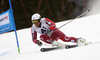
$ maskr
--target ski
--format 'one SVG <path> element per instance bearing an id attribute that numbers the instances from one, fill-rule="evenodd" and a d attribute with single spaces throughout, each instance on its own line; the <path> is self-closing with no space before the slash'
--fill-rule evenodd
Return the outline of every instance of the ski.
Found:
<path id="1" fill-rule="evenodd" d="M 40 51 L 42 52 L 53 51 L 51 50 L 63 49 L 63 48 L 68 49 L 78 47 L 84 46 L 92 44 L 94 44 L 96 43 L 88 42 L 88 44 L 82 45 L 76 45 L 78 44 L 74 45 L 66 45 L 55 47 L 45 48 L 41 48 Z"/>
<path id="2" fill-rule="evenodd" d="M 40 51 L 43 52 L 54 50 L 61 48 L 62 47 L 51 47 L 49 48 L 41 48 Z"/>
<path id="3" fill-rule="evenodd" d="M 41 48 L 40 50 L 41 52 L 45 52 L 55 50 L 65 48 L 67 49 L 77 47 L 79 45 L 64 45 L 66 46 L 61 46 L 48 48 Z"/>

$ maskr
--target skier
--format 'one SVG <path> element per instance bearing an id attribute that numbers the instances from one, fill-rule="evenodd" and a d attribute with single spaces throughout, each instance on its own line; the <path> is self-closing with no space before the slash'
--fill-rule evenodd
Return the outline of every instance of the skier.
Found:
<path id="1" fill-rule="evenodd" d="M 66 36 L 63 32 L 58 29 L 57 28 L 54 22 L 47 18 L 41 18 L 40 14 L 36 13 L 34 15 L 33 13 L 31 20 L 32 18 L 32 22 L 33 24 L 31 29 L 32 35 L 32 39 L 34 43 L 40 46 L 42 46 L 42 42 L 40 41 L 41 39 L 42 41 L 46 43 L 51 44 L 54 46 L 60 46 L 61 44 L 62 43 L 58 42 L 58 38 L 59 39 L 65 42 L 73 42 L 79 44 L 86 44 L 87 43 L 85 39 L 81 38 L 70 37 Z M 41 34 L 40 39 L 40 40 L 38 40 L 37 39 L 37 33 L 40 33 Z"/>

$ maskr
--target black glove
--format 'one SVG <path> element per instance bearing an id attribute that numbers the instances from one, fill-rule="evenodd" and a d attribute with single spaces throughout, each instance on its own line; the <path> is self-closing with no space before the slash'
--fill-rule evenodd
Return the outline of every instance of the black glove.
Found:
<path id="1" fill-rule="evenodd" d="M 47 36 L 51 36 L 53 32 L 52 30 L 48 29 L 47 32 Z"/>
<path id="2" fill-rule="evenodd" d="M 37 42 L 38 46 L 42 46 L 42 42 L 38 40 L 37 40 L 36 44 Z"/>

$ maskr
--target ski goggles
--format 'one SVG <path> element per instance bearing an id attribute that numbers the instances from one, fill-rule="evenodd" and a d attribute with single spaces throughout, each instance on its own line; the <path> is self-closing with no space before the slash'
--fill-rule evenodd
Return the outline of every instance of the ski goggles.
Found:
<path id="1" fill-rule="evenodd" d="M 35 20 L 31 22 L 34 24 L 40 22 L 37 20 Z"/>

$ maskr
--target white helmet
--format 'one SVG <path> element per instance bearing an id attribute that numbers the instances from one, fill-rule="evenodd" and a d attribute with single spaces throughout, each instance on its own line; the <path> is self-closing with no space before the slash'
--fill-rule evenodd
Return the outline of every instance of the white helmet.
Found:
<path id="1" fill-rule="evenodd" d="M 31 19 L 33 20 L 31 21 L 36 20 L 40 20 L 41 17 L 40 14 L 36 13 L 34 14 L 33 14 Z"/>

